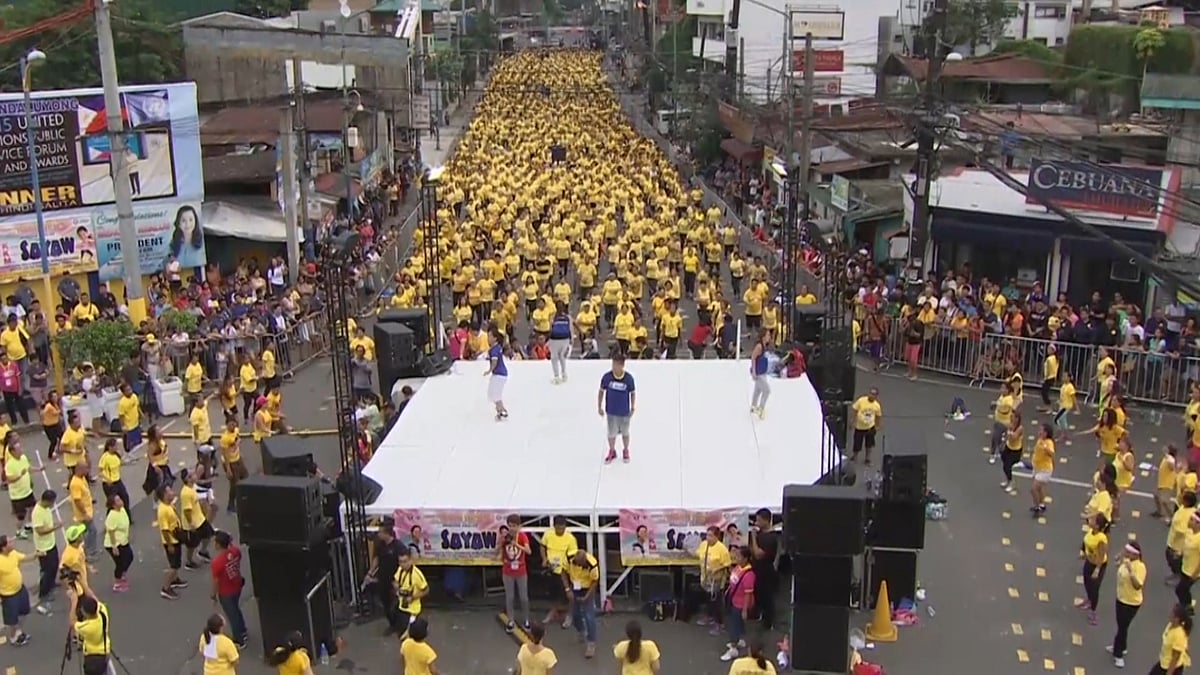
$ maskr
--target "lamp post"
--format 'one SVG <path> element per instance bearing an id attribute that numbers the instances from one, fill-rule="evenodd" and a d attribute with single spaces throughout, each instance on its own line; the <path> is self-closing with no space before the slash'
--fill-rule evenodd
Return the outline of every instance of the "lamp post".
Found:
<path id="1" fill-rule="evenodd" d="M 49 256 L 45 228 L 44 212 L 37 155 L 37 119 L 34 114 L 32 96 L 32 70 L 46 60 L 46 53 L 34 48 L 20 59 L 20 67 L 23 95 L 23 110 L 26 133 L 26 147 L 30 172 L 30 176 L 41 266 L 42 292 L 41 300 L 45 303 L 44 307 L 54 307 Z M 52 365 L 56 389 L 61 392 L 63 388 L 63 376 L 57 348 L 53 338 L 57 330 L 57 322 L 51 318 L 47 322 L 51 331 Z"/>
<path id="2" fill-rule="evenodd" d="M 345 160 L 343 164 L 347 205 L 347 215 L 353 218 L 352 193 L 353 177 L 350 170 L 350 164 L 353 152 L 350 130 L 355 114 L 364 111 L 361 94 L 356 90 L 348 90 L 344 93 L 345 115 L 345 123 L 344 127 L 345 135 L 344 140 Z M 360 185 L 362 181 L 361 161 L 359 165 Z M 357 104 L 351 104 L 351 96 L 355 97 Z"/>

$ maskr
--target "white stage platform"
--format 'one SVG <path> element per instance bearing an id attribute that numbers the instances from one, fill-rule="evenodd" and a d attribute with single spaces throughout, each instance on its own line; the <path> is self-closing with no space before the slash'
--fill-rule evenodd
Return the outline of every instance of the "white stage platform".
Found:
<path id="1" fill-rule="evenodd" d="M 505 395 L 510 418 L 496 422 L 487 395 L 486 363 L 458 362 L 450 373 L 426 380 L 363 472 L 383 486 L 382 496 L 366 509 L 369 515 L 387 515 L 399 509 L 503 510 L 527 517 L 561 515 L 598 530 L 602 519 L 615 516 L 620 509 L 679 509 L 768 508 L 779 512 L 784 484 L 812 484 L 820 478 L 822 422 L 818 397 L 807 377 L 788 380 L 774 379 L 765 421 L 749 414 L 751 383 L 748 362 L 720 360 L 631 361 L 627 364 L 636 384 L 637 406 L 632 422 L 632 462 L 604 465 L 606 427 L 595 406 L 600 378 L 611 367 L 608 360 L 570 360 L 568 383 L 553 385 L 550 362 L 511 362 Z"/>

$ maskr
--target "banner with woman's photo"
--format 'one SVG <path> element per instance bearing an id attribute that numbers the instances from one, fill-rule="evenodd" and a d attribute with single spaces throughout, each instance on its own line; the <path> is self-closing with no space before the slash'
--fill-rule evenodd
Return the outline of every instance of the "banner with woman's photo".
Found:
<path id="1" fill-rule="evenodd" d="M 718 528 L 726 546 L 746 545 L 751 510 L 742 506 L 716 510 L 654 509 L 622 509 L 618 514 L 621 562 L 626 566 L 675 565 L 694 565 L 698 564 L 697 551 L 710 526 Z"/>
<path id="2" fill-rule="evenodd" d="M 201 217 L 201 206 L 199 202 L 181 201 L 134 205 L 140 272 L 144 275 L 161 272 L 172 258 L 177 259 L 186 278 L 188 271 L 206 265 L 206 254 Z M 92 222 L 98 240 L 97 249 L 100 281 L 106 281 L 122 278 L 124 273 L 118 220 L 115 208 L 107 207 L 93 211 Z"/>
<path id="3" fill-rule="evenodd" d="M 418 565 L 440 565 L 477 566 L 500 565 L 498 548 L 507 530 L 507 512 L 478 510 L 396 510 L 393 515 L 395 522 L 395 536 L 401 544 L 408 547 Z"/>

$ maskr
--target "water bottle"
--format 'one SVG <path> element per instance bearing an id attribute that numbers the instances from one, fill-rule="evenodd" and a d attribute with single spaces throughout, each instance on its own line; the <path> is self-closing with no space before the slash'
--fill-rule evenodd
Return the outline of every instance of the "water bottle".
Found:
<path id="1" fill-rule="evenodd" d="M 330 657 L 326 645 L 322 643 L 320 646 L 319 654 L 319 658 L 321 665 L 329 665 L 330 661 Z"/>

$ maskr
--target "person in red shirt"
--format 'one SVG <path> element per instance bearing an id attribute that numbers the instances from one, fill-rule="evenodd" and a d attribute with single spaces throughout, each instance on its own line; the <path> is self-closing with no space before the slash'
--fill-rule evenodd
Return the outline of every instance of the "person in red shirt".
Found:
<path id="1" fill-rule="evenodd" d="M 687 341 L 687 345 L 692 354 L 692 359 L 702 359 L 710 338 L 714 332 L 710 322 L 702 320 L 692 331 Z"/>
<path id="2" fill-rule="evenodd" d="M 530 622 L 528 583 L 528 559 L 531 549 L 528 537 L 521 529 L 521 521 L 517 514 L 507 516 L 507 527 L 500 528 L 500 540 L 498 551 L 502 564 L 502 576 L 508 620 L 506 629 L 510 634 L 515 628 L 515 609 L 514 604 L 515 596 L 519 596 L 524 618 L 523 626 L 528 630 Z"/>
<path id="3" fill-rule="evenodd" d="M 241 593 L 245 583 L 241 570 L 242 555 L 240 550 L 232 541 L 231 535 L 224 531 L 219 531 L 213 536 L 217 553 L 211 560 L 212 597 L 220 606 L 227 619 L 233 641 L 241 648 L 245 648 L 248 640 L 246 624 L 240 606 Z"/>

